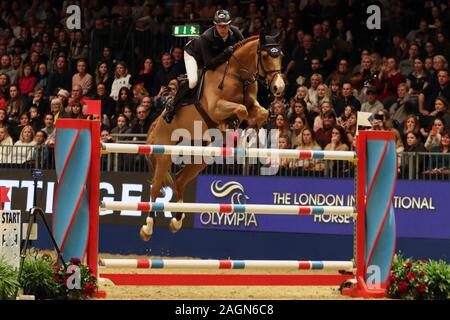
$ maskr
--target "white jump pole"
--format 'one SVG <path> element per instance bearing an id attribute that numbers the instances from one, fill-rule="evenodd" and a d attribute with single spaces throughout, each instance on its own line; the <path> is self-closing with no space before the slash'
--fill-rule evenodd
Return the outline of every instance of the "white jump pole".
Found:
<path id="1" fill-rule="evenodd" d="M 217 260 L 213 259 L 209 260 L 201 260 L 165 259 L 161 260 L 157 259 L 100 259 L 100 266 L 111 268 L 131 268 L 154 269 L 250 269 L 254 270 L 267 269 L 300 270 L 335 270 L 352 271 L 354 266 L 352 261 L 317 261 L 275 260 Z"/>
<path id="2" fill-rule="evenodd" d="M 102 153 L 115 153 L 138 154 L 157 154 L 187 156 L 204 156 L 221 157 L 225 156 L 240 157 L 256 157 L 263 158 L 278 157 L 292 159 L 310 159 L 333 160 L 341 160 L 352 161 L 356 159 L 356 153 L 352 151 L 333 151 L 311 150 L 281 149 L 247 148 L 201 147 L 203 146 L 184 146 L 176 145 L 172 146 L 166 145 L 146 145 L 128 144 L 104 143 L 102 146 Z"/>
<path id="3" fill-rule="evenodd" d="M 110 201 L 103 201 L 100 206 L 100 210 L 108 210 L 119 211 L 124 210 L 143 211 L 147 212 L 154 211 L 165 211 L 178 212 L 195 213 L 199 212 L 224 213 L 241 213 L 268 214 L 272 215 L 276 214 L 285 215 L 335 215 L 356 216 L 355 208 L 350 206 L 306 206 L 284 205 L 249 204 L 225 204 L 203 203 L 195 203 L 147 202 L 130 203 L 126 202 Z"/>

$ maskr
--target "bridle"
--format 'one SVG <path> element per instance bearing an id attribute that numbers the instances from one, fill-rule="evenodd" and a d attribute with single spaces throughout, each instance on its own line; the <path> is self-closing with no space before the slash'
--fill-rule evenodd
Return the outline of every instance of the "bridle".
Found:
<path id="1" fill-rule="evenodd" d="M 239 66 L 240 70 L 252 76 L 248 79 L 244 78 L 240 73 L 235 74 L 231 73 L 226 74 L 229 64 L 228 62 L 225 68 L 223 79 L 219 85 L 219 89 L 223 89 L 223 84 L 225 76 L 228 75 L 237 79 L 243 83 L 244 94 L 245 94 L 246 88 L 251 85 L 255 82 L 258 82 L 265 86 L 269 90 L 270 86 L 276 76 L 277 75 L 281 75 L 281 69 L 276 69 L 266 70 L 264 66 L 261 61 L 262 59 L 262 52 L 267 51 L 269 55 L 275 58 L 283 54 L 280 49 L 278 44 L 264 45 L 262 50 L 259 44 L 258 46 L 257 53 L 257 60 L 256 69 L 254 73 L 250 72 L 246 66 L 238 59 L 234 53 L 232 55 L 229 59 L 233 58 Z M 273 75 L 269 82 L 267 79 L 267 76 L 273 73 Z M 261 75 L 260 70 L 264 73 Z"/>
<path id="2" fill-rule="evenodd" d="M 257 73 L 259 78 L 258 82 L 259 81 L 265 84 L 265 85 L 268 90 L 273 81 L 276 75 L 280 75 L 281 77 L 281 69 L 276 69 L 266 70 L 264 66 L 261 62 L 262 56 L 262 51 L 267 51 L 270 56 L 274 58 L 276 58 L 283 55 L 282 54 L 281 49 L 280 49 L 278 44 L 276 44 L 269 46 L 265 45 L 262 50 L 259 44 L 258 46 L 257 53 L 258 54 L 257 67 Z M 267 75 L 273 74 L 273 75 L 270 81 L 271 82 L 267 81 Z M 260 75 L 259 73 L 260 67 L 263 72 L 263 75 Z"/>

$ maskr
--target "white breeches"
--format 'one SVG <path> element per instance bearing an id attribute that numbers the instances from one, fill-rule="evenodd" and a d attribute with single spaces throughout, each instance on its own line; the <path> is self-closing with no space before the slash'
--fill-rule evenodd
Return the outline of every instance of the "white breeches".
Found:
<path id="1" fill-rule="evenodd" d="M 194 57 L 189 54 L 185 51 L 184 52 L 184 60 L 188 79 L 189 83 L 189 88 L 192 89 L 197 85 L 198 79 L 198 66 L 196 61 Z"/>

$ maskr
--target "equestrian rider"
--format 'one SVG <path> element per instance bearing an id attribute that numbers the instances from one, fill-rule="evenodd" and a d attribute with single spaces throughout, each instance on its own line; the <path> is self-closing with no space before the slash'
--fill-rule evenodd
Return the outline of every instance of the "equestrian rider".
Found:
<path id="1" fill-rule="evenodd" d="M 199 37 L 192 40 L 187 43 L 184 49 L 184 58 L 188 80 L 183 81 L 179 84 L 179 88 L 174 98 L 167 103 L 166 108 L 166 112 L 164 118 L 167 123 L 171 122 L 178 108 L 181 100 L 185 97 L 196 87 L 198 80 L 198 70 L 202 68 L 209 70 L 213 70 L 228 60 L 232 55 L 234 50 L 233 45 L 238 42 L 244 39 L 240 31 L 235 27 L 230 25 L 231 19 L 229 12 L 225 10 L 219 10 L 215 13 L 214 20 L 214 26 L 209 28 Z"/>

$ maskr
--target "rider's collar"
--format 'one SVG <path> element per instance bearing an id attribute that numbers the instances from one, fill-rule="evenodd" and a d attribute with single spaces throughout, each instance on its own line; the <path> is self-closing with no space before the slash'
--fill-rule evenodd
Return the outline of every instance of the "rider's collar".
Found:
<path id="1" fill-rule="evenodd" d="M 232 27 L 230 27 L 227 37 L 225 39 L 220 36 L 217 32 L 216 28 L 214 28 L 213 33 L 214 31 L 214 36 L 219 38 L 223 40 L 224 42 L 228 40 L 234 33 L 231 28 Z"/>

